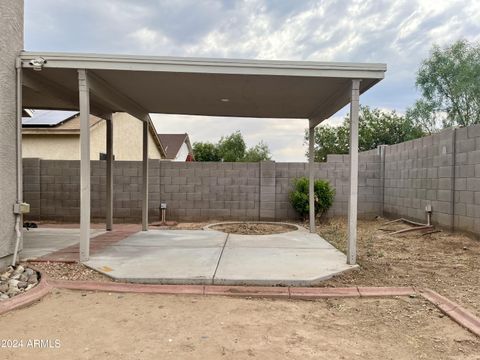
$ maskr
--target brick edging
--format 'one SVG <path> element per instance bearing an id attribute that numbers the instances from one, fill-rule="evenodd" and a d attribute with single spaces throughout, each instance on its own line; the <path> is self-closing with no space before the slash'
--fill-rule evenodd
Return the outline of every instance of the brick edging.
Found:
<path id="1" fill-rule="evenodd" d="M 34 287 L 26 292 L 15 296 L 9 299 L 0 302 L 0 315 L 8 312 L 12 310 L 27 306 L 39 300 L 46 295 L 53 289 L 43 274 L 41 272 L 40 280 L 38 284 Z"/>
<path id="2" fill-rule="evenodd" d="M 430 289 L 424 289 L 420 291 L 420 295 L 424 298 L 429 301 L 433 304 L 441 311 L 446 315 L 463 327 L 467 329 L 476 335 L 480 337 L 480 319 L 473 314 L 453 301 L 445 297 Z"/>
<path id="3" fill-rule="evenodd" d="M 277 287 L 243 286 L 199 285 L 163 285 L 105 282 L 93 281 L 47 280 L 44 274 L 40 272 L 41 276 L 39 284 L 27 292 L 0 303 L 0 315 L 12 310 L 29 305 L 43 297 L 55 288 L 59 289 L 129 293 L 169 294 L 174 295 L 210 295 L 291 299 L 295 300 L 347 297 L 375 297 L 408 296 L 419 293 L 425 299 L 430 302 L 457 323 L 474 334 L 480 337 L 480 319 L 453 301 L 429 289 L 416 289 L 412 287 L 349 287 L 337 288 L 327 287 L 323 288 L 303 287 Z"/>

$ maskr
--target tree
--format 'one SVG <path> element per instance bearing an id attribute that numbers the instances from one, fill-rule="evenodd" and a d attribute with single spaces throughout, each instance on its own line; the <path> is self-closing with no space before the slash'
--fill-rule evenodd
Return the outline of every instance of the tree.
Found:
<path id="1" fill-rule="evenodd" d="M 430 124 L 440 122 L 439 118 L 444 114 L 442 121 L 444 127 L 457 125 L 464 126 L 480 123 L 480 43 L 470 43 L 465 40 L 461 40 L 445 48 L 434 46 L 428 59 L 424 60 L 417 74 L 416 85 L 421 91 L 422 97 L 409 111 L 409 115 L 421 123 L 426 122 Z"/>
<path id="2" fill-rule="evenodd" d="M 236 162 L 244 160 L 246 149 L 246 145 L 242 135 L 241 135 L 240 131 L 237 131 L 225 137 L 222 136 L 217 146 L 222 160 L 226 162 Z"/>
<path id="3" fill-rule="evenodd" d="M 359 151 L 365 151 L 374 149 L 380 145 L 390 145 L 422 137 L 426 134 L 419 125 L 415 123 L 412 119 L 399 115 L 394 111 L 384 111 L 377 108 L 371 109 L 367 106 L 361 106 L 359 114 Z M 322 125 L 318 126 L 315 130 L 315 161 L 326 161 L 327 154 L 347 154 L 349 150 L 349 117 L 347 116 L 341 125 L 337 127 Z M 306 131 L 305 140 L 308 141 L 308 134 Z"/>
<path id="4" fill-rule="evenodd" d="M 268 145 L 262 141 L 256 145 L 255 146 L 250 148 L 246 151 L 244 159 L 241 161 L 248 162 L 257 162 L 265 160 L 270 160 L 271 156 L 270 151 Z"/>
<path id="5" fill-rule="evenodd" d="M 436 111 L 434 105 L 422 99 L 416 101 L 413 107 L 407 109 L 405 117 L 410 120 L 412 123 L 416 123 L 426 134 L 432 134 L 436 132 L 440 129 L 441 121 L 441 114 Z"/>
<path id="6" fill-rule="evenodd" d="M 347 128 L 343 125 L 337 127 L 326 125 L 321 125 L 316 128 L 314 134 L 314 140 L 315 146 L 314 148 L 316 161 L 325 162 L 328 154 L 344 154 L 348 153 L 348 142 L 349 144 L 348 135 L 349 133 Z M 308 144 L 308 130 L 306 130 L 305 140 Z M 308 150 L 306 156 L 309 157 Z"/>
<path id="7" fill-rule="evenodd" d="M 261 141 L 256 145 L 247 149 L 245 142 L 242 135 L 238 130 L 228 136 L 222 136 L 218 143 L 214 144 L 207 142 L 197 142 L 193 144 L 193 148 L 194 156 L 196 161 L 207 161 L 244 162 L 256 162 L 264 160 L 270 160 L 271 156 L 268 145 Z"/>
<path id="8" fill-rule="evenodd" d="M 203 143 L 201 142 L 195 142 L 193 145 L 193 149 L 194 157 L 196 161 L 220 161 L 221 157 L 218 151 L 218 149 L 216 145 L 208 142 Z"/>

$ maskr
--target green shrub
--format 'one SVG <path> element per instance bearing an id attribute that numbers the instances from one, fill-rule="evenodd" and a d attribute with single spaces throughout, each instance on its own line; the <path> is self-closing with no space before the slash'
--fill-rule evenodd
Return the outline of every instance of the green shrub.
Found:
<path id="1" fill-rule="evenodd" d="M 305 221 L 308 217 L 309 211 L 309 179 L 305 177 L 302 177 L 294 180 L 294 189 L 290 194 L 290 201 L 295 210 L 302 216 Z M 324 180 L 316 180 L 314 183 L 314 193 L 315 215 L 321 218 L 332 205 L 333 203 L 335 193 L 335 189 L 331 187 L 328 181 Z"/>

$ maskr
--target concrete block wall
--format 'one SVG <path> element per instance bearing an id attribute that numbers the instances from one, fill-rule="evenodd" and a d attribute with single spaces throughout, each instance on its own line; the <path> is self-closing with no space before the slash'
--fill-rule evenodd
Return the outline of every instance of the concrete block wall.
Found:
<path id="1" fill-rule="evenodd" d="M 382 210 L 381 193 L 377 189 L 381 187 L 380 168 L 380 157 L 377 149 L 359 153 L 359 202 L 358 213 L 360 217 L 370 217 L 380 214 Z M 335 188 L 336 192 L 334 203 L 326 216 L 345 216 L 347 213 L 347 206 L 349 191 L 349 155 L 328 155 L 327 162 L 321 163 L 315 163 L 315 178 L 327 180 Z M 276 163 L 276 191 L 275 214 L 277 220 L 298 219 L 298 215 L 289 202 L 289 195 L 293 188 L 293 179 L 301 177 L 308 177 L 308 163 Z"/>
<path id="2" fill-rule="evenodd" d="M 445 130 L 434 135 L 390 146 L 384 146 L 359 154 L 359 185 L 358 212 L 360 217 L 382 215 L 426 221 L 425 206 L 430 204 L 433 209 L 433 222 L 444 227 L 480 234 L 480 169 L 480 124 L 466 128 Z M 298 219 L 298 215 L 290 205 L 289 194 L 293 188 L 293 179 L 308 175 L 308 163 L 278 163 L 271 161 L 256 163 L 217 163 L 199 162 L 186 163 L 149 160 L 149 204 L 150 222 L 159 219 L 159 202 L 166 202 L 168 206 L 167 218 L 171 220 L 191 221 L 210 220 L 281 220 Z M 24 159 L 24 199 L 31 204 L 31 213 L 26 219 L 72 222 L 79 222 L 79 161 Z M 129 161 L 117 161 L 114 165 L 114 221 L 119 222 L 139 222 L 141 218 L 141 195 L 142 181 L 141 162 Z M 346 216 L 349 191 L 349 155 L 329 155 L 326 163 L 315 163 L 315 177 L 328 180 L 336 190 L 335 201 L 327 216 Z M 103 221 L 105 214 L 105 161 L 92 161 L 92 220 Z"/>
<path id="3" fill-rule="evenodd" d="M 276 219 L 276 163 L 273 161 L 262 161 L 260 164 L 260 205 L 259 220 L 266 221 L 272 221 Z"/>
<path id="4" fill-rule="evenodd" d="M 449 129 L 438 134 L 386 147 L 385 160 L 384 213 L 391 216 L 400 216 L 421 221 L 426 221 L 425 206 L 431 204 L 433 210 L 432 221 L 443 226 L 451 227 L 452 215 L 452 208 L 451 203 L 453 187 L 452 179 L 453 153 L 453 130 Z"/>
<path id="5" fill-rule="evenodd" d="M 158 161 L 160 174 L 158 193 L 150 195 L 151 199 L 155 199 L 149 208 L 158 211 L 160 201 L 167 203 L 167 219 L 188 221 L 214 219 L 223 220 L 237 219 L 242 220 L 255 220 L 260 218 L 260 163 L 231 163 L 209 162 L 191 162 L 187 163 Z M 150 217 L 158 217 L 158 212 Z"/>
<path id="6" fill-rule="evenodd" d="M 41 205 L 40 193 L 41 188 L 40 179 L 40 159 L 34 158 L 29 159 L 23 159 L 23 192 L 24 200 L 30 204 L 30 214 L 27 216 L 37 219 L 39 219 L 41 215 L 40 213 Z"/>
<path id="7" fill-rule="evenodd" d="M 219 220 L 277 220 L 298 219 L 298 215 L 289 203 L 289 194 L 293 187 L 294 178 L 308 175 L 308 165 L 303 163 L 278 163 L 271 161 L 256 163 L 234 163 L 198 162 L 186 163 L 149 160 L 149 221 L 159 220 L 159 206 L 161 202 L 167 202 L 167 219 L 180 221 Z M 80 212 L 79 161 L 24 159 L 25 200 L 31 204 L 31 212 L 27 218 L 33 220 L 68 222 L 78 222 Z M 114 165 L 114 222 L 140 222 L 141 216 L 142 164 L 136 161 L 116 161 Z M 361 204 L 359 211 L 360 216 L 377 215 L 381 208 L 380 199 L 374 187 L 379 185 L 379 156 L 373 151 L 360 154 L 360 170 L 359 193 Z M 315 164 L 315 177 L 326 179 L 336 188 L 336 198 L 329 215 L 346 215 L 348 188 L 348 156 L 329 156 L 328 162 Z M 103 221 L 105 216 L 106 186 L 105 161 L 91 161 L 91 215 L 93 221 Z"/>
<path id="8" fill-rule="evenodd" d="M 425 206 L 431 204 L 433 212 L 432 220 L 435 224 L 455 230 L 460 230 L 480 234 L 480 223 L 475 220 L 480 218 L 480 125 L 475 125 L 467 128 L 447 129 L 439 133 L 426 137 L 386 147 L 385 160 L 384 211 L 387 216 L 401 216 L 416 220 L 426 221 Z"/>
<path id="9" fill-rule="evenodd" d="M 480 125 L 475 125 L 467 128 L 456 129 L 455 138 L 456 140 L 453 183 L 455 191 L 454 194 L 454 228 L 468 231 L 480 235 L 480 137 Z"/>

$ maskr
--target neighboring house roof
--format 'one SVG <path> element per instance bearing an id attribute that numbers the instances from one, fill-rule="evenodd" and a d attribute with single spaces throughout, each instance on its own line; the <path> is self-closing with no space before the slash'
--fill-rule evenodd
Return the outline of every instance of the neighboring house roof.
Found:
<path id="1" fill-rule="evenodd" d="M 179 134 L 160 134 L 159 132 L 158 137 L 166 152 L 166 158 L 171 160 L 176 159 L 178 153 L 184 143 L 188 146 L 189 155 L 192 155 L 192 150 L 188 134 L 187 133 Z"/>
<path id="2" fill-rule="evenodd" d="M 51 110 L 28 110 L 28 112 L 25 111 L 28 116 L 22 117 L 22 134 L 27 134 L 31 135 L 38 134 L 80 134 L 80 119 L 79 112 L 75 111 Z M 156 145 L 159 148 L 161 155 L 166 156 L 166 152 L 160 140 L 152 123 L 150 121 L 149 125 L 149 129 Z M 103 119 L 91 114 L 89 119 L 91 128 L 100 123 Z"/>
<path id="3" fill-rule="evenodd" d="M 70 111 L 42 110 L 34 110 L 31 117 L 22 117 L 22 134 L 80 134 L 80 117 L 78 116 L 78 112 Z M 95 116 L 91 115 L 89 120 L 90 122 L 90 127 L 92 127 L 99 123 L 102 119 Z"/>

